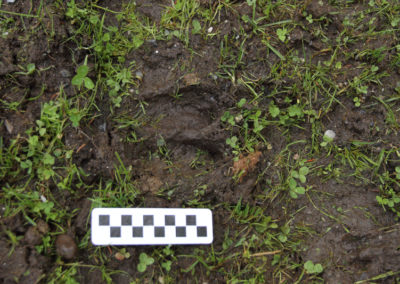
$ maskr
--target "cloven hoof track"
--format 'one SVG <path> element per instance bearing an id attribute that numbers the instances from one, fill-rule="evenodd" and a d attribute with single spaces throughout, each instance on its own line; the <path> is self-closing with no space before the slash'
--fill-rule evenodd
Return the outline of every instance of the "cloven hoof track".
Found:
<path id="1" fill-rule="evenodd" d="M 180 146 L 193 146 L 207 151 L 213 155 L 219 155 L 223 153 L 224 143 L 226 136 L 220 125 L 219 96 L 211 87 L 203 85 L 196 85 L 183 88 L 178 93 L 180 98 L 175 98 L 167 94 L 163 93 L 156 96 L 149 102 L 149 106 L 146 111 L 151 120 L 148 127 L 144 128 L 145 135 L 152 139 L 164 139 L 171 147 Z"/>

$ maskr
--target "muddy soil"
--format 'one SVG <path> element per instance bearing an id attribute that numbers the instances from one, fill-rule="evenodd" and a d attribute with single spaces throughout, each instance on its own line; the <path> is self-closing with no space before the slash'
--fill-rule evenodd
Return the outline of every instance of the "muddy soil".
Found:
<path id="1" fill-rule="evenodd" d="M 77 128 L 69 126 L 64 129 L 63 142 L 67 148 L 75 151 L 73 162 L 85 172 L 83 182 L 94 186 L 114 178 L 114 166 L 121 164 L 115 155 L 116 151 L 126 167 L 132 166 L 132 177 L 140 193 L 131 206 L 154 207 L 176 207 L 205 206 L 214 210 L 214 235 L 213 250 L 222 251 L 228 227 L 230 236 L 234 237 L 246 227 L 232 218 L 229 210 L 241 200 L 242 204 L 258 205 L 282 225 L 290 220 L 290 227 L 303 226 L 314 232 L 302 239 L 302 249 L 290 258 L 297 261 L 310 260 L 324 265 L 321 281 L 328 283 L 350 283 L 370 278 L 387 272 L 400 270 L 400 229 L 391 212 L 384 211 L 376 202 L 377 187 L 361 185 L 354 177 L 348 176 L 352 171 L 346 168 L 339 178 L 326 181 L 316 175 L 309 179 L 310 193 L 297 199 L 277 198 L 272 201 L 259 197 L 268 195 L 270 186 L 279 182 L 279 155 L 288 146 L 284 128 L 272 125 L 261 132 L 269 140 L 269 147 L 260 146 L 255 166 L 238 182 L 232 178 L 233 155 L 225 140 L 231 135 L 221 123 L 221 116 L 242 98 L 253 98 L 249 90 L 227 79 L 214 76 L 219 70 L 220 42 L 224 35 L 233 35 L 241 24 L 236 14 L 251 14 L 251 9 L 243 3 L 238 5 L 237 11 L 222 11 L 220 25 L 213 28 L 221 31 L 221 35 L 206 41 L 200 36 L 192 35 L 189 41 L 194 54 L 179 40 L 145 42 L 141 47 L 126 56 L 127 61 L 134 61 L 143 75 L 137 94 L 125 97 L 117 114 L 110 111 L 111 100 L 106 95 L 96 101 L 97 109 L 95 118 Z M 72 62 L 82 62 L 87 52 L 78 49 L 75 41 L 66 41 L 71 35 L 71 23 L 55 10 L 51 18 L 45 13 L 42 25 L 55 25 L 55 34 L 50 41 L 42 29 L 17 29 L 11 34 L 0 39 L 0 99 L 8 103 L 21 102 L 17 111 L 0 108 L 0 136 L 5 148 L 19 135 L 25 137 L 25 131 L 34 126 L 42 105 L 54 99 L 61 85 L 68 96 L 73 96 L 75 91 L 71 81 L 76 65 Z M 0 241 L 0 283 L 33 283 L 50 281 L 46 277 L 59 265 L 56 250 L 39 253 L 36 247 L 44 235 L 51 236 L 51 244 L 61 231 L 54 223 L 46 229 L 35 228 L 28 223 L 22 212 L 5 218 L 2 211 Z M 331 111 L 321 119 L 323 130 L 331 129 L 338 133 L 337 144 L 347 147 L 352 140 L 369 141 L 386 141 L 381 148 L 397 141 L 397 137 L 376 132 L 375 128 L 385 129 L 385 108 L 380 106 L 368 109 L 355 108 L 352 101 L 344 98 L 343 104 L 334 103 Z M 267 74 L 280 57 L 267 49 L 256 36 L 246 41 L 243 62 L 236 75 L 249 74 L 254 80 L 264 82 L 265 92 L 277 87 L 299 83 L 289 76 L 280 82 L 270 82 Z M 61 192 L 53 183 L 53 196 L 62 207 L 75 212 L 72 221 L 62 230 L 80 243 L 87 238 L 88 222 L 94 191 Z M 220 269 L 228 271 L 238 263 L 228 259 L 211 271 L 200 265 L 193 276 L 185 271 L 194 263 L 193 259 L 181 257 L 175 261 L 172 272 L 177 282 L 190 284 L 194 277 L 198 283 L 215 283 L 228 281 Z M 104 270 L 125 272 L 111 275 L 114 283 L 128 283 L 141 276 L 137 271 L 138 257 L 141 252 L 152 254 L 154 247 L 127 247 L 130 257 L 122 261 L 115 259 L 113 248 L 101 248 L 102 252 L 110 258 L 105 262 Z M 295 48 L 315 63 L 330 58 L 319 52 L 325 48 L 326 43 L 315 37 L 311 30 L 299 27 L 291 32 L 288 45 L 276 47 L 282 55 Z M 315 18 L 327 17 L 327 37 L 333 41 L 341 30 L 344 15 L 368 6 L 361 1 L 340 14 L 328 4 L 322 8 L 317 1 L 308 1 L 307 11 Z M 87 255 L 88 246 L 80 247 L 72 259 L 79 264 L 75 278 L 81 283 L 107 283 L 100 269 L 91 269 L 100 262 Z M 158 25 L 163 10 L 171 1 L 137 1 L 137 11 Z M 141 109 L 139 102 L 145 102 L 146 116 L 141 117 L 142 125 L 138 127 L 119 128 L 119 117 L 137 117 Z M 356 58 L 342 59 L 347 71 L 336 78 L 338 84 L 343 83 L 358 73 Z M 311 124 L 305 122 L 302 129 L 289 129 L 291 138 L 311 140 Z M 3 4 L 2 9 L 18 13 L 28 13 L 30 8 L 23 0 L 13 4 Z M 13 19 L 18 27 L 38 25 L 37 19 L 6 15 Z M 26 63 L 35 63 L 36 68 L 45 70 L 30 76 L 17 74 Z M 177 246 L 174 255 L 191 255 L 197 249 L 211 250 L 204 247 Z M 99 5 L 118 11 L 121 7 L 120 1 L 98 1 Z M 384 91 L 375 89 L 382 97 L 395 89 L 395 80 L 387 80 Z M 329 157 L 315 155 L 315 165 L 321 167 L 329 164 Z M 266 268 L 267 283 L 278 283 L 273 274 L 273 268 Z M 5 187 L 9 183 L 23 184 L 27 180 L 15 178 L 17 180 L 1 180 L 0 186 Z M 300 268 L 284 279 L 290 283 L 302 273 Z M 164 145 L 168 147 L 168 156 L 153 155 Z M 278 106 L 285 106 L 284 96 L 273 98 Z M 289 148 L 294 153 L 302 154 L 302 146 L 294 145 Z M 147 282 L 160 281 L 150 272 L 146 272 Z M 133 130 L 138 142 L 133 143 L 126 140 Z M 395 283 L 395 278 L 388 277 L 375 283 Z M 10 242 L 10 232 L 19 239 L 15 244 Z M 113 14 L 107 13 L 107 21 L 113 22 Z M 253 276 L 243 272 L 242 279 L 249 279 Z M 272 99 L 266 99 L 263 107 L 267 108 Z M 230 253 L 241 252 L 240 248 L 233 248 Z M 213 5 L 206 1 L 200 1 L 204 5 Z M 66 267 L 72 262 L 63 260 Z M 266 258 L 266 265 L 271 262 L 271 258 Z M 39 8 L 33 5 L 33 13 Z M 388 39 L 387 45 L 395 44 Z M 367 97 L 365 102 L 374 102 Z M 390 73 L 397 79 L 399 75 Z"/>

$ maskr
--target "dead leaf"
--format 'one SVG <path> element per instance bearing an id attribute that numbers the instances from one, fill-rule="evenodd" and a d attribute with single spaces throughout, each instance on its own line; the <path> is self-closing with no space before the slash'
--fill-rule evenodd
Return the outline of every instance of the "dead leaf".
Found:
<path id="1" fill-rule="evenodd" d="M 125 257 L 122 253 L 118 252 L 115 254 L 115 258 L 120 261 L 122 261 L 126 258 Z"/>
<path id="2" fill-rule="evenodd" d="M 246 175 L 250 172 L 254 170 L 256 166 L 259 161 L 262 154 L 259 150 L 254 152 L 250 153 L 246 156 L 242 155 L 240 155 L 239 160 L 235 161 L 233 165 L 232 170 L 234 176 L 240 174 L 239 180 L 237 181 L 241 182 Z"/>
<path id="3" fill-rule="evenodd" d="M 163 183 L 158 177 L 154 176 L 145 176 L 141 178 L 143 182 L 142 184 L 142 188 L 144 192 L 150 192 L 154 194 L 156 194 L 160 188 L 163 184 Z"/>
<path id="4" fill-rule="evenodd" d="M 4 122 L 4 124 L 8 133 L 11 134 L 12 134 L 13 130 L 13 125 L 6 119 Z"/>
<path id="5" fill-rule="evenodd" d="M 184 85 L 187 86 L 195 85 L 199 84 L 200 80 L 200 79 L 196 73 L 191 73 L 184 75 L 183 78 Z"/>

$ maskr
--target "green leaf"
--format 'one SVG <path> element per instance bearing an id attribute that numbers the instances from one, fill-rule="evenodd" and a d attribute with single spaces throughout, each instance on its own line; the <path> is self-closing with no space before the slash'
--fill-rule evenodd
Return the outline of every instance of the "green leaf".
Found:
<path id="1" fill-rule="evenodd" d="M 287 240 L 287 236 L 283 234 L 280 234 L 278 237 L 279 240 L 283 243 L 285 243 Z"/>
<path id="2" fill-rule="evenodd" d="M 299 173 L 296 171 L 294 169 L 291 173 L 291 176 L 295 178 L 299 178 Z"/>
<path id="3" fill-rule="evenodd" d="M 302 175 L 299 175 L 299 179 L 301 183 L 305 183 L 306 181 L 306 176 Z"/>
<path id="4" fill-rule="evenodd" d="M 234 148 L 237 146 L 236 143 L 238 139 L 236 136 L 231 137 L 226 139 L 226 144 L 230 145 L 233 149 Z"/>
<path id="5" fill-rule="evenodd" d="M 192 32 L 193 34 L 197 34 L 200 33 L 201 29 L 201 25 L 199 21 L 195 19 L 195 20 L 192 21 L 192 25 L 193 27 Z"/>
<path id="6" fill-rule="evenodd" d="M 55 161 L 55 158 L 51 155 L 49 153 L 45 153 L 43 157 L 43 163 L 46 165 L 53 165 Z"/>
<path id="7" fill-rule="evenodd" d="M 134 36 L 132 40 L 133 42 L 134 48 L 138 48 L 145 42 L 142 39 L 137 36 Z"/>
<path id="8" fill-rule="evenodd" d="M 83 78 L 88 74 L 89 68 L 87 65 L 82 65 L 78 67 L 76 76 L 79 76 L 77 77 Z"/>
<path id="9" fill-rule="evenodd" d="M 273 118 L 277 117 L 280 113 L 280 109 L 275 105 L 273 103 L 269 105 L 269 112 Z"/>
<path id="10" fill-rule="evenodd" d="M 40 128 L 39 131 L 40 136 L 44 136 L 46 133 L 46 128 Z"/>
<path id="11" fill-rule="evenodd" d="M 171 269 L 172 262 L 170 261 L 165 261 L 167 262 L 163 262 L 161 265 L 168 273 Z"/>
<path id="12" fill-rule="evenodd" d="M 86 77 L 84 79 L 84 84 L 86 88 L 91 90 L 92 89 L 94 88 L 94 84 L 92 80 L 90 78 Z"/>
<path id="13" fill-rule="evenodd" d="M 72 85 L 79 86 L 81 86 L 83 82 L 83 78 L 82 78 L 77 75 L 75 75 L 72 79 L 71 81 Z"/>
<path id="14" fill-rule="evenodd" d="M 299 170 L 299 174 L 302 175 L 306 176 L 309 172 L 309 168 L 305 166 L 301 167 Z"/>
<path id="15" fill-rule="evenodd" d="M 291 190 L 295 190 L 296 186 L 297 188 L 297 183 L 295 179 L 293 178 L 289 178 L 289 187 Z"/>
<path id="16" fill-rule="evenodd" d="M 304 115 L 301 107 L 297 104 L 293 105 L 288 108 L 288 113 L 290 117 L 298 116 L 296 117 L 300 118 L 304 116 L 302 115 Z"/>
<path id="17" fill-rule="evenodd" d="M 274 223 L 272 223 L 271 225 L 270 223 L 270 228 L 274 229 L 278 228 L 278 224 Z"/>
<path id="18" fill-rule="evenodd" d="M 288 32 L 286 28 L 281 29 L 279 28 L 276 33 L 277 34 L 279 39 L 283 42 L 286 40 L 286 36 L 287 32 Z"/>
<path id="19" fill-rule="evenodd" d="M 21 168 L 26 169 L 30 169 L 32 166 L 32 162 L 29 160 L 25 160 L 27 161 L 22 161 L 20 164 Z"/>
<path id="20" fill-rule="evenodd" d="M 154 259 L 146 254 L 147 253 L 141 253 L 139 257 L 140 263 L 144 263 L 146 265 L 150 265 L 154 263 Z"/>
<path id="21" fill-rule="evenodd" d="M 39 168 L 37 171 L 38 175 L 41 180 L 47 180 L 53 176 L 54 175 L 54 171 L 51 169 Z"/>
<path id="22" fill-rule="evenodd" d="M 90 23 L 95 25 L 96 24 L 99 22 L 99 17 L 96 15 L 91 15 L 89 19 Z"/>
<path id="23" fill-rule="evenodd" d="M 246 99 L 244 98 L 242 98 L 237 104 L 238 107 L 241 108 L 243 107 L 246 102 Z"/>
<path id="24" fill-rule="evenodd" d="M 148 265 L 150 265 L 154 263 L 154 259 L 152 257 L 148 257 L 146 263 Z"/>
<path id="25" fill-rule="evenodd" d="M 298 197 L 298 196 L 294 191 L 290 191 L 289 193 L 292 198 L 297 199 Z"/>
<path id="26" fill-rule="evenodd" d="M 322 265 L 318 263 L 318 265 L 317 263 L 314 267 L 314 272 L 317 273 L 317 274 L 322 272 L 323 270 L 323 269 Z"/>
<path id="27" fill-rule="evenodd" d="M 110 41 L 111 37 L 110 33 L 105 33 L 102 38 L 103 41 L 106 42 Z"/>
<path id="28" fill-rule="evenodd" d="M 143 263 L 139 263 L 137 266 L 137 270 L 142 273 L 145 271 L 147 266 L 145 266 L 147 265 Z"/>
<path id="29" fill-rule="evenodd" d="M 249 16 L 245 14 L 245 15 L 242 16 L 242 20 L 246 23 L 250 22 L 250 20 Z"/>
<path id="30" fill-rule="evenodd" d="M 77 108 L 74 108 L 70 110 L 68 114 L 69 115 L 69 119 L 71 120 L 73 127 L 78 127 L 81 119 L 83 117 Z"/>
<path id="31" fill-rule="evenodd" d="M 298 194 L 304 194 L 305 192 L 305 191 L 304 187 L 296 187 L 294 191 Z"/>
<path id="32" fill-rule="evenodd" d="M 29 63 L 27 66 L 27 75 L 28 75 L 32 74 L 35 70 L 35 64 L 33 63 Z"/>
<path id="33" fill-rule="evenodd" d="M 304 263 L 304 267 L 307 273 L 313 273 L 314 269 L 314 265 L 312 261 L 310 260 L 309 260 Z"/>

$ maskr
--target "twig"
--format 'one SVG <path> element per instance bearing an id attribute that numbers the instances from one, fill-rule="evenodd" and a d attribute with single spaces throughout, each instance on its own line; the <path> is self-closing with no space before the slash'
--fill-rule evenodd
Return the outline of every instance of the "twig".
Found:
<path id="1" fill-rule="evenodd" d="M 273 255 L 281 252 L 281 250 L 277 250 L 273 251 L 271 251 L 256 253 L 249 256 L 251 257 L 256 257 L 269 255 Z"/>

